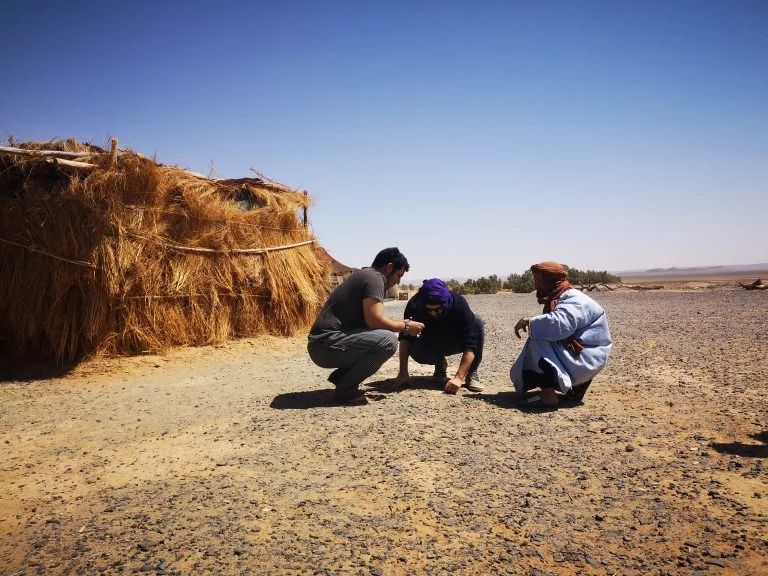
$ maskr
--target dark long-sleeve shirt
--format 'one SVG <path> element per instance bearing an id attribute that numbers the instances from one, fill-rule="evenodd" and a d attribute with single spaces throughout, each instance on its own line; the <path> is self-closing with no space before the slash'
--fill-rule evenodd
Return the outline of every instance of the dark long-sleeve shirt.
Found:
<path id="1" fill-rule="evenodd" d="M 436 318 L 427 313 L 423 297 L 418 293 L 407 302 L 403 318 L 408 318 L 425 324 L 425 328 L 421 335 L 422 339 L 434 339 L 441 349 L 452 349 L 471 350 L 477 353 L 480 342 L 480 335 L 479 328 L 475 322 L 475 316 L 466 300 L 462 295 L 453 293 L 453 306 L 449 309 L 443 311 L 442 315 Z M 416 337 L 400 335 L 400 338 L 413 342 Z"/>

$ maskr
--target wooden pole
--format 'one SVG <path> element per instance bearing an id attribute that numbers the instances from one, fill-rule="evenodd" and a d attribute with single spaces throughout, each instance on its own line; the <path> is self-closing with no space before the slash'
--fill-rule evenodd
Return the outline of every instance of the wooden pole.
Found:
<path id="1" fill-rule="evenodd" d="M 303 226 L 306 230 L 308 226 L 308 206 L 307 208 L 308 194 L 306 190 L 304 192 L 305 199 L 305 203 L 303 209 Z"/>
<path id="2" fill-rule="evenodd" d="M 110 162 L 112 167 L 115 167 L 117 163 L 118 145 L 118 138 L 112 138 L 111 143 Z"/>
<path id="3" fill-rule="evenodd" d="M 53 163 L 57 165 L 65 166 L 74 168 L 87 169 L 91 169 L 96 167 L 96 165 L 89 163 L 75 161 L 58 158 L 52 157 L 54 158 L 45 158 L 46 162 Z"/>

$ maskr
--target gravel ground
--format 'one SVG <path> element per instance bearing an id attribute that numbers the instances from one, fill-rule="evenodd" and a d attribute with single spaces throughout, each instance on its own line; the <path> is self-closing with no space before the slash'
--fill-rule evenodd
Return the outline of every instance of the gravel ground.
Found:
<path id="1" fill-rule="evenodd" d="M 393 358 L 367 384 L 385 399 L 362 407 L 333 407 L 325 371 L 309 362 L 302 338 L 245 340 L 210 348 L 177 350 L 167 356 L 93 361 L 60 378 L 3 382 L 0 390 L 0 574 L 274 574 L 403 575 L 407 574 L 644 575 L 755 575 L 768 573 L 768 430 L 765 393 L 768 386 L 768 294 L 729 289 L 714 290 L 595 293 L 608 312 L 615 345 L 608 367 L 593 383 L 583 405 L 543 414 L 524 413 L 514 407 L 507 373 L 522 344 L 511 330 L 516 320 L 539 309 L 532 295 L 469 296 L 470 305 L 486 319 L 487 343 L 481 374 L 487 390 L 449 396 L 425 382 L 397 393 L 390 386 L 398 365 Z M 405 302 L 387 302 L 387 315 L 401 317 Z M 428 376 L 432 368 L 413 365 L 412 374 Z"/>

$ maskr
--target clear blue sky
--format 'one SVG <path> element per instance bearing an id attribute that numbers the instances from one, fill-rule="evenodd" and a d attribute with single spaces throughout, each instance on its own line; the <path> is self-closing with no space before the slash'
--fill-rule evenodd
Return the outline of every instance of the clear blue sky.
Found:
<path id="1" fill-rule="evenodd" d="M 340 261 L 352 266 L 368 265 L 378 249 L 396 244 L 409 257 L 412 277 L 473 277 L 522 271 L 536 261 L 555 259 L 577 268 L 607 270 L 768 262 L 768 0 L 441 1 L 125 2 L 3 0 L 0 4 L 0 25 L 6 53 L 0 61 L 0 135 L 29 141 L 73 137 L 105 146 L 110 138 L 165 163 L 232 178 L 250 176 L 250 166 L 287 185 L 307 189 L 316 201 L 309 215 L 319 242 Z"/>

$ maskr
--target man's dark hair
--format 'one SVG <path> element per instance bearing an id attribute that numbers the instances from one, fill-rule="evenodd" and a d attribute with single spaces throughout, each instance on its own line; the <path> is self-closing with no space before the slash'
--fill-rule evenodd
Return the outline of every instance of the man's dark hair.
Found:
<path id="1" fill-rule="evenodd" d="M 390 247 L 382 250 L 377 254 L 372 264 L 372 268 L 380 268 L 391 262 L 396 270 L 404 268 L 406 272 L 409 271 L 409 264 L 406 258 L 397 247 Z"/>

